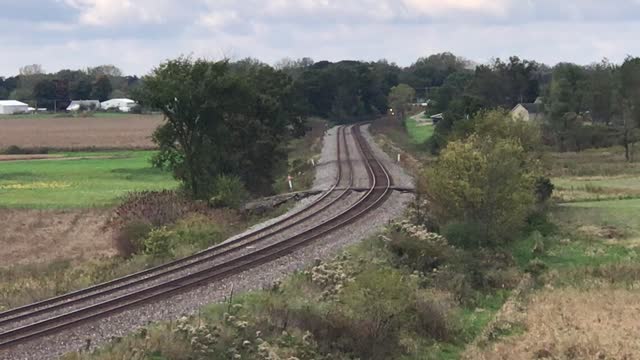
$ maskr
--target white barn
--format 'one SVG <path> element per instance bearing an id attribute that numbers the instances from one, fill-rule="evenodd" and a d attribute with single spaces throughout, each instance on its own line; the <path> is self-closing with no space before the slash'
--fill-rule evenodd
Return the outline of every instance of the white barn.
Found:
<path id="1" fill-rule="evenodd" d="M 89 110 L 95 110 L 100 108 L 100 102 L 97 100 L 73 100 L 69 105 L 66 110 L 69 111 L 78 111 L 83 107 Z"/>
<path id="2" fill-rule="evenodd" d="M 29 106 L 26 104 L 19 101 L 13 100 L 0 100 L 0 114 L 6 115 L 9 114 L 25 113 L 29 111 Z"/>
<path id="3" fill-rule="evenodd" d="M 116 109 L 122 112 L 129 112 L 138 104 L 133 100 L 125 98 L 117 98 L 115 99 L 111 99 L 101 103 L 101 107 L 103 110 Z"/>

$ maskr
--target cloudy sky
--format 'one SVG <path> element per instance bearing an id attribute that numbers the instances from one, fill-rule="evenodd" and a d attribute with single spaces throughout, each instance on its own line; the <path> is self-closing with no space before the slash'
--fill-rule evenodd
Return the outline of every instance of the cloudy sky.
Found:
<path id="1" fill-rule="evenodd" d="M 311 57 L 315 60 L 338 60 L 342 59 L 375 60 L 384 58 L 402 65 L 409 65 L 419 57 L 438 52 L 449 51 L 481 63 L 493 57 L 518 56 L 551 64 L 568 61 L 586 64 L 605 58 L 618 62 L 628 55 L 640 55 L 640 0 L 182 0 L 0 0 L 0 76 L 14 75 L 25 64 L 40 63 L 48 71 L 115 63 L 128 74 L 144 74 L 161 61 L 184 54 L 217 59 L 224 57 L 239 58 L 252 56 L 272 64 L 283 58 Z"/>

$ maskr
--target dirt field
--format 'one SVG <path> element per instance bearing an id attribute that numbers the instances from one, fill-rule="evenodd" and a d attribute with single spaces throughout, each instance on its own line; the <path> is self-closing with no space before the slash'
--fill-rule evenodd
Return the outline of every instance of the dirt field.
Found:
<path id="1" fill-rule="evenodd" d="M 53 211 L 0 209 L 0 223 L 3 229 L 0 233 L 0 266 L 21 265 L 37 263 L 46 263 L 59 259 L 90 259 L 105 255 L 111 255 L 115 254 L 111 241 L 111 233 L 107 232 L 102 228 L 107 216 L 107 210 Z"/>
<path id="2" fill-rule="evenodd" d="M 115 117 L 61 118 L 28 118 L 0 119 L 0 149 L 15 145 L 25 148 L 34 148 L 47 147 L 59 149 L 81 149 L 90 148 L 113 149 L 127 149 L 150 148 L 154 146 L 150 138 L 153 132 L 163 121 L 162 116 L 156 115 L 123 115 Z"/>

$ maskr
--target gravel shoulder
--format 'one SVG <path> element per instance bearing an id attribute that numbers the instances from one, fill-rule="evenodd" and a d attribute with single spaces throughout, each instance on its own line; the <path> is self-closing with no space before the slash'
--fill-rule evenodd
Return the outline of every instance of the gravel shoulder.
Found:
<path id="1" fill-rule="evenodd" d="M 0 359 L 55 359 L 65 353 L 85 348 L 89 339 L 92 347 L 98 346 L 118 337 L 122 337 L 152 322 L 172 320 L 184 315 L 197 313 L 198 309 L 207 304 L 224 300 L 232 293 L 262 289 L 287 276 L 312 264 L 315 260 L 334 256 L 347 246 L 354 244 L 376 233 L 390 221 L 402 215 L 409 202 L 413 199 L 413 195 L 393 192 L 380 207 L 364 216 L 348 227 L 333 232 L 319 239 L 311 245 L 277 260 L 228 278 L 161 301 L 123 312 L 91 324 L 83 325 L 65 332 L 22 345 L 4 353 L 0 352 Z M 334 128 L 328 131 L 325 137 L 320 163 L 316 170 L 315 189 L 328 189 L 333 183 L 337 174 L 335 137 L 338 129 Z M 397 186 L 413 186 L 411 178 L 381 150 L 376 145 L 366 127 L 362 131 L 375 153 L 387 168 Z M 309 198 L 300 202 L 292 211 L 308 205 L 314 198 Z M 260 224 L 255 229 L 266 224 Z"/>

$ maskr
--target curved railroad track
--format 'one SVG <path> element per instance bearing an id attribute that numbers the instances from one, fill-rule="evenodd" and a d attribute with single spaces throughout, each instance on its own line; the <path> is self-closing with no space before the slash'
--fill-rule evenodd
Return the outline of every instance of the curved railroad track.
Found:
<path id="1" fill-rule="evenodd" d="M 0 350 L 91 321 L 146 303 L 158 300 L 187 291 L 195 287 L 240 273 L 288 254 L 322 236 L 334 230 L 349 224 L 384 201 L 389 194 L 392 180 L 384 167 L 374 156 L 368 144 L 361 135 L 359 125 L 350 128 L 340 127 L 337 134 L 338 160 L 338 175 L 332 188 L 311 204 L 288 217 L 257 231 L 211 248 L 187 258 L 78 291 L 30 305 L 0 313 Z M 353 184 L 354 172 L 347 136 L 347 129 L 351 132 L 367 170 L 370 185 L 369 190 L 354 203 L 327 219 L 321 219 L 320 215 L 342 199 L 349 191 Z M 276 234 L 303 223 L 312 224 L 297 230 L 295 234 L 280 241 L 269 243 L 264 241 Z M 263 246 L 258 249 L 246 250 L 258 244 Z M 346 153 L 347 161 L 342 161 L 342 152 Z M 179 273 L 188 270 L 186 274 Z"/>
<path id="2" fill-rule="evenodd" d="M 262 228 L 209 248 L 190 256 L 119 278 L 66 294 L 12 309 L 0 313 L 0 331 L 4 331 L 7 325 L 28 319 L 47 312 L 93 298 L 101 294 L 108 293 L 114 290 L 123 290 L 133 287 L 142 282 L 160 278 L 168 274 L 209 262 L 212 258 L 227 254 L 233 250 L 245 246 L 251 246 L 268 237 L 311 219 L 344 197 L 353 182 L 353 164 L 349 161 L 345 163 L 342 159 L 344 153 L 348 160 L 350 156 L 346 136 L 346 128 L 342 126 L 337 129 L 336 140 L 338 171 L 335 181 L 331 188 L 320 197 L 307 206 L 274 223 Z M 340 188 L 344 189 L 338 192 Z"/>

